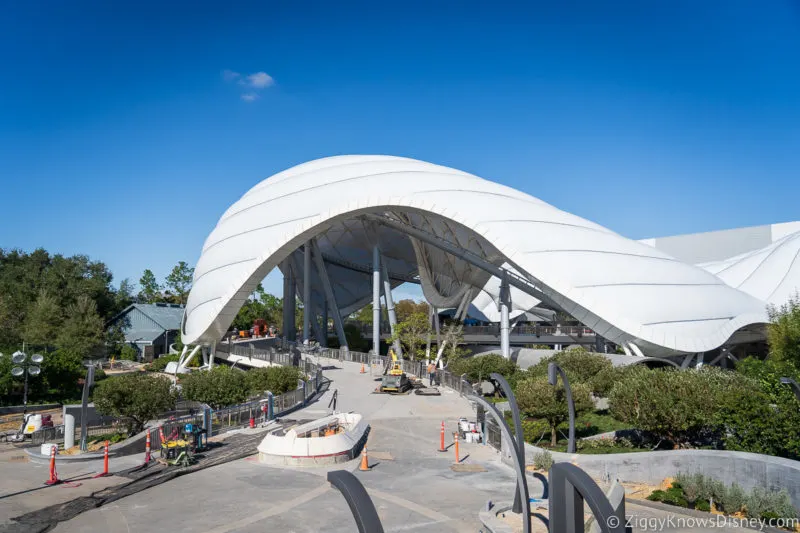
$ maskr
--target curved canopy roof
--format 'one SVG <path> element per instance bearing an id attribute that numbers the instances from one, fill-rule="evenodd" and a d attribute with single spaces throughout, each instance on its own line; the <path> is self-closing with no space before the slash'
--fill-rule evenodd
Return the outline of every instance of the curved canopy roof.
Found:
<path id="1" fill-rule="evenodd" d="M 791 297 L 795 296 L 800 288 L 800 231 L 785 236 L 765 247 L 720 261 L 701 264 L 700 266 L 714 274 L 726 283 L 771 305 L 778 306 L 785 304 Z"/>
<path id="2" fill-rule="evenodd" d="M 257 184 L 225 212 L 203 246 L 184 318 L 183 335 L 184 343 L 213 342 L 220 339 L 247 297 L 274 267 L 293 270 L 301 282 L 302 246 L 311 239 L 316 239 L 342 315 L 358 309 L 371 300 L 370 264 L 373 243 L 379 246 L 394 286 L 408 280 L 420 283 L 427 300 L 437 307 L 454 307 L 473 300 L 482 292 L 495 301 L 500 287 L 498 274 L 512 279 L 512 305 L 524 311 L 540 303 L 564 310 L 608 340 L 628 347 L 634 354 L 663 355 L 709 351 L 724 344 L 739 328 L 768 321 L 763 301 L 729 286 L 707 270 L 682 262 L 647 245 L 625 238 L 599 225 L 563 211 L 525 193 L 454 169 L 408 158 L 354 155 L 325 158 L 295 166 Z M 317 271 L 311 277 L 313 305 L 324 299 Z M 490 265 L 491 273 L 479 265 Z"/>

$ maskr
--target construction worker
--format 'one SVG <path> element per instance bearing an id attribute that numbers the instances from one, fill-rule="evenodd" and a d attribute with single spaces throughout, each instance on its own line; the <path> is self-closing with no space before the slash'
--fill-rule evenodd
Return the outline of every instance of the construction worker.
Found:
<path id="1" fill-rule="evenodd" d="M 429 376 L 429 383 L 431 387 L 433 386 L 434 382 L 435 370 L 435 366 L 433 362 L 429 362 L 427 369 Z"/>

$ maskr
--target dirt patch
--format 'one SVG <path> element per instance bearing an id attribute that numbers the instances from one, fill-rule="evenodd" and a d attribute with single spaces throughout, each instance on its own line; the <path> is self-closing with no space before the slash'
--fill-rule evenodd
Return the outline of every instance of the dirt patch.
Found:
<path id="1" fill-rule="evenodd" d="M 452 464 L 450 467 L 451 470 L 455 472 L 486 472 L 487 470 L 485 467 L 479 464 L 471 463 L 466 463 L 462 464 Z"/>

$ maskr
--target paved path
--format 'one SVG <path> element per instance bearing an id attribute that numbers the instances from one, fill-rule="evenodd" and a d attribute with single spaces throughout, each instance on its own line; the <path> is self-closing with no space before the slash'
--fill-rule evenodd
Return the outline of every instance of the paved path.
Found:
<path id="1" fill-rule="evenodd" d="M 439 398 L 414 395 L 396 396 L 371 394 L 378 384 L 377 377 L 359 373 L 360 365 L 329 362 L 333 366 L 324 373 L 332 381 L 329 388 L 317 402 L 292 414 L 294 420 L 317 418 L 328 413 L 326 408 L 334 390 L 338 390 L 340 411 L 356 411 L 363 414 L 372 427 L 368 443 L 372 469 L 368 472 L 357 471 L 358 460 L 331 468 L 351 470 L 361 480 L 375 503 L 386 531 L 478 531 L 481 526 L 476 516 L 487 500 L 509 500 L 513 494 L 515 477 L 510 467 L 500 462 L 498 453 L 486 445 L 461 443 L 463 461 L 485 471 L 473 472 L 454 472 L 451 468 L 454 458 L 453 450 L 438 453 L 440 424 L 443 419 L 448 427 L 448 445 L 459 416 L 474 416 L 469 403 L 455 393 L 446 390 Z M 326 468 L 286 468 L 265 466 L 250 457 L 181 477 L 83 514 L 56 527 L 56 533 L 99 531 L 114 533 L 185 532 L 200 533 L 313 532 L 352 532 L 356 526 L 343 497 L 325 481 Z M 631 506 L 639 518 L 662 517 L 663 512 Z M 542 486 L 530 478 L 531 496 L 541 495 Z M 27 510 L 17 498 L 11 506 L 15 515 Z M 79 495 L 64 489 L 52 488 L 53 494 L 60 490 L 71 496 Z M 663 529 L 678 533 L 687 529 Z M 3 475 L 6 471 L 6 464 L 0 463 Z M 10 512 L 8 504 L 0 512 Z"/>

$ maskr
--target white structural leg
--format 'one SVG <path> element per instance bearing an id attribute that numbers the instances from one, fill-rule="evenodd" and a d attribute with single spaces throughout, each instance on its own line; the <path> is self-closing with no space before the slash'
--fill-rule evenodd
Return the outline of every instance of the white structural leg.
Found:
<path id="1" fill-rule="evenodd" d="M 373 322 L 372 326 L 373 334 L 373 352 L 376 356 L 380 354 L 380 326 L 381 314 L 380 303 L 381 281 L 380 258 L 379 248 L 376 244 L 373 248 L 373 297 L 372 301 L 373 309 Z"/>
<path id="2" fill-rule="evenodd" d="M 507 359 L 511 358 L 510 349 L 510 338 L 509 315 L 511 302 L 510 297 L 510 289 L 507 279 L 504 277 L 501 283 L 500 298 L 500 309 L 501 319 L 500 323 L 501 351 L 503 357 Z"/>

